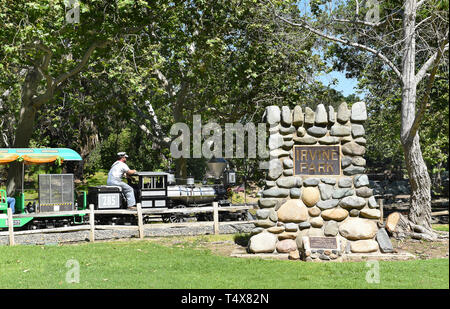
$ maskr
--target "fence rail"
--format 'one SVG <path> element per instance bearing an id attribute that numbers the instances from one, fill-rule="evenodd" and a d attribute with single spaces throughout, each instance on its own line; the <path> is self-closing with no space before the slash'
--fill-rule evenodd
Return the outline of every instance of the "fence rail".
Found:
<path id="1" fill-rule="evenodd" d="M 189 214 L 202 213 L 213 213 L 213 226 L 214 234 L 219 234 L 219 212 L 234 212 L 251 209 L 255 208 L 256 204 L 250 204 L 229 206 L 219 207 L 218 203 L 214 201 L 213 206 L 203 207 L 182 208 L 170 209 L 143 209 L 140 203 L 137 204 L 136 210 L 95 210 L 94 205 L 90 204 L 89 209 L 73 211 L 68 211 L 63 213 L 64 216 L 79 215 L 89 215 L 89 225 L 83 225 L 36 230 L 20 231 L 14 231 L 13 220 L 17 218 L 31 217 L 38 218 L 61 216 L 62 212 L 50 212 L 31 214 L 21 214 L 13 215 L 10 208 L 7 209 L 8 221 L 8 232 L 0 232 L 0 236 L 9 235 L 9 245 L 15 245 L 14 235 L 22 235 L 42 233 L 54 233 L 89 230 L 89 241 L 95 242 L 95 230 L 103 230 L 108 229 L 112 230 L 129 229 L 137 229 L 140 240 L 144 238 L 144 215 L 159 215 L 175 213 Z M 137 216 L 138 225 L 128 225 L 124 226 L 118 225 L 95 225 L 95 216 L 104 214 L 125 214 Z M 251 223 L 254 221 L 239 221 L 242 223 Z M 187 221 L 186 224 L 192 224 Z M 212 224 L 210 222 L 204 224 Z M 167 223 L 163 225 L 169 225 Z"/>

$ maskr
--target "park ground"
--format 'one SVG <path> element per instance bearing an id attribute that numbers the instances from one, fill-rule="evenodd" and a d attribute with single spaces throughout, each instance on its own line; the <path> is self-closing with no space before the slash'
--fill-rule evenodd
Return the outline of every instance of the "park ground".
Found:
<path id="1" fill-rule="evenodd" d="M 334 289 L 338 288 L 365 289 L 381 288 L 386 289 L 449 288 L 449 273 L 448 242 L 394 241 L 394 246 L 400 250 L 406 250 L 416 255 L 418 259 L 410 261 L 379 261 L 379 283 L 367 283 L 366 278 L 369 268 L 366 262 L 324 263 L 307 263 L 298 261 L 233 258 L 229 256 L 233 250 L 246 245 L 249 235 L 243 233 L 235 235 L 218 235 L 163 237 L 148 238 L 144 240 L 126 240 L 105 242 L 39 246 L 35 245 L 9 247 L 1 246 L 2 265 L 0 269 L 0 288 L 48 288 L 52 289 L 67 288 L 107 288 L 215 289 L 286 289 Z M 448 230 L 448 225 L 442 225 L 435 228 Z M 74 276 L 74 271 L 77 266 L 79 277 Z M 79 282 L 70 283 L 74 279 Z"/>

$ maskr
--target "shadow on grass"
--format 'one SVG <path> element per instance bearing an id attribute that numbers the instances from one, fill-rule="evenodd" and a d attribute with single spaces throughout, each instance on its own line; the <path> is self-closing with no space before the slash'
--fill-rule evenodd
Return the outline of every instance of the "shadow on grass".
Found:
<path id="1" fill-rule="evenodd" d="M 246 233 L 241 233 L 243 234 L 238 234 L 234 235 L 234 242 L 238 245 L 242 246 L 243 247 L 247 247 L 249 240 L 251 236 L 250 234 Z"/>

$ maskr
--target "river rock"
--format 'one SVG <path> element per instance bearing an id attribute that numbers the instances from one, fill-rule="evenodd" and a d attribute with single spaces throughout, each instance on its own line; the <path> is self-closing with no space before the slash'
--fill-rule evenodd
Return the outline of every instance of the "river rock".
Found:
<path id="1" fill-rule="evenodd" d="M 286 223 L 285 226 L 285 231 L 290 232 L 296 232 L 298 229 L 298 224 L 292 223 Z"/>
<path id="2" fill-rule="evenodd" d="M 263 193 L 262 193 L 264 197 L 278 197 L 278 198 L 282 197 L 286 197 L 290 194 L 289 189 L 280 188 L 276 187 L 273 187 L 263 191 Z"/>
<path id="3" fill-rule="evenodd" d="M 277 222 L 278 220 L 277 211 L 276 213 L 275 209 L 270 209 L 269 214 L 269 220 L 274 221 L 272 222 Z"/>
<path id="4" fill-rule="evenodd" d="M 326 184 L 334 186 L 336 183 L 336 179 L 332 178 L 321 178 L 321 181 Z"/>
<path id="5" fill-rule="evenodd" d="M 339 200 L 335 199 L 330 199 L 332 200 L 319 201 L 316 206 L 323 210 L 326 210 L 337 206 L 339 202 Z"/>
<path id="6" fill-rule="evenodd" d="M 317 143 L 317 139 L 311 136 L 306 136 L 302 137 L 295 137 L 293 138 L 296 143 L 304 144 L 308 145 L 312 145 Z"/>
<path id="7" fill-rule="evenodd" d="M 378 244 L 376 241 L 369 239 L 371 240 L 359 240 L 351 243 L 350 247 L 352 252 L 355 253 L 367 253 L 374 252 L 378 251 Z"/>
<path id="8" fill-rule="evenodd" d="M 313 217 L 315 218 L 311 218 L 310 221 L 309 221 L 312 227 L 318 228 L 322 227 L 324 223 L 322 218 L 320 217 Z"/>
<path id="9" fill-rule="evenodd" d="M 340 199 L 344 197 L 353 195 L 355 193 L 353 189 L 347 188 L 340 188 L 338 189 L 337 189 L 333 192 L 332 197 L 335 199 Z"/>
<path id="10" fill-rule="evenodd" d="M 297 136 L 300 137 L 306 136 L 305 135 L 306 133 L 306 129 L 303 127 L 298 127 L 297 132 Z"/>
<path id="11" fill-rule="evenodd" d="M 276 245 L 276 249 L 278 253 L 289 253 L 289 252 L 297 250 L 297 245 L 295 240 L 291 239 L 280 240 Z"/>
<path id="12" fill-rule="evenodd" d="M 349 214 L 350 214 L 351 217 L 358 217 L 360 212 L 358 209 L 351 209 Z"/>
<path id="13" fill-rule="evenodd" d="M 380 248 L 381 252 L 386 253 L 390 253 L 394 252 L 394 250 L 390 239 L 385 229 L 383 228 L 382 228 L 378 230 L 376 237 L 376 239 Z"/>
<path id="14" fill-rule="evenodd" d="M 351 121 L 354 122 L 363 122 L 367 120 L 367 115 L 366 106 L 364 102 L 357 102 L 353 104 L 351 110 Z"/>
<path id="15" fill-rule="evenodd" d="M 303 180 L 303 185 L 306 186 L 317 186 L 320 182 L 321 181 L 317 178 L 307 178 Z"/>
<path id="16" fill-rule="evenodd" d="M 368 206 L 371 208 L 378 208 L 378 206 L 374 196 L 371 196 L 368 200 Z"/>
<path id="17" fill-rule="evenodd" d="M 378 209 L 365 208 L 360 211 L 360 216 L 371 219 L 379 219 L 381 214 L 380 210 Z"/>
<path id="18" fill-rule="evenodd" d="M 338 223 L 335 221 L 329 221 L 325 223 L 324 230 L 324 235 L 327 236 L 336 236 L 338 233 Z"/>
<path id="19" fill-rule="evenodd" d="M 290 126 L 292 121 L 291 111 L 288 106 L 282 106 L 281 111 L 281 122 L 283 125 Z"/>
<path id="20" fill-rule="evenodd" d="M 305 109 L 305 116 L 304 123 L 308 125 L 312 125 L 314 124 L 315 116 L 314 112 L 311 108 L 307 107 Z"/>
<path id="21" fill-rule="evenodd" d="M 279 178 L 276 182 L 276 183 L 279 187 L 286 188 L 290 188 L 297 187 L 298 179 L 298 177 L 292 176 L 288 177 Z"/>
<path id="22" fill-rule="evenodd" d="M 353 138 L 361 137 L 365 135 L 365 133 L 364 126 L 359 124 L 353 124 L 351 128 L 352 128 L 351 130 Z"/>
<path id="23" fill-rule="evenodd" d="M 296 199 L 300 197 L 301 195 L 301 190 L 298 188 L 291 188 L 290 191 L 290 196 L 292 199 Z"/>
<path id="24" fill-rule="evenodd" d="M 377 224 L 371 220 L 360 218 L 356 218 L 350 217 L 339 227 L 339 231 L 342 236 L 350 240 L 371 239 L 375 236 L 378 230 Z"/>
<path id="25" fill-rule="evenodd" d="M 340 123 L 335 123 L 331 128 L 330 134 L 332 135 L 330 136 L 341 136 L 339 137 L 349 136 L 351 133 L 351 127 L 342 125 L 338 124 Z"/>
<path id="26" fill-rule="evenodd" d="M 341 188 L 351 188 L 351 187 L 353 183 L 353 179 L 350 177 L 343 177 L 339 179 L 338 186 Z"/>
<path id="27" fill-rule="evenodd" d="M 268 208 L 275 207 L 278 201 L 277 199 L 273 199 L 261 198 L 259 200 L 259 206 L 262 208 Z"/>
<path id="28" fill-rule="evenodd" d="M 285 150 L 281 149 L 278 148 L 278 149 L 271 150 L 269 154 L 270 154 L 270 157 L 278 158 L 280 157 L 289 156 L 289 152 Z"/>
<path id="29" fill-rule="evenodd" d="M 320 215 L 321 211 L 317 206 L 315 206 L 313 207 L 308 209 L 308 212 L 311 217 L 316 217 Z"/>
<path id="30" fill-rule="evenodd" d="M 367 140 L 366 139 L 362 137 L 357 137 L 359 138 L 354 139 L 355 142 L 360 145 L 365 146 L 367 144 Z"/>
<path id="31" fill-rule="evenodd" d="M 302 199 L 305 204 L 310 207 L 314 206 L 320 199 L 320 193 L 317 187 L 305 187 L 303 190 L 302 195 Z M 305 184 L 305 180 L 303 183 Z"/>
<path id="32" fill-rule="evenodd" d="M 277 212 L 278 220 L 282 222 L 300 222 L 308 220 L 308 210 L 301 200 L 297 199 L 292 199 L 284 203 Z"/>
<path id="33" fill-rule="evenodd" d="M 267 232 L 263 232 L 258 234 L 251 237 L 249 241 L 249 251 L 253 253 L 271 253 L 275 251 L 277 240 L 277 236 L 271 233 Z"/>
<path id="34" fill-rule="evenodd" d="M 373 196 L 373 190 L 367 187 L 361 187 L 357 189 L 356 190 L 356 195 L 358 196 L 367 198 Z"/>
<path id="35" fill-rule="evenodd" d="M 340 200 L 339 205 L 344 208 L 354 208 L 359 209 L 363 208 L 366 204 L 366 200 L 363 198 L 355 196 L 347 196 Z"/>
<path id="36" fill-rule="evenodd" d="M 277 235 L 277 236 L 279 240 L 290 239 L 296 239 L 297 235 L 297 233 L 293 232 L 283 232 Z"/>
<path id="37" fill-rule="evenodd" d="M 256 215 L 257 219 L 262 220 L 267 219 L 269 217 L 270 209 L 259 209 L 256 211 Z"/>
<path id="38" fill-rule="evenodd" d="M 277 149 L 282 146 L 283 142 L 283 137 L 281 134 L 277 133 L 269 136 L 268 143 L 269 150 L 273 150 Z"/>
<path id="39" fill-rule="evenodd" d="M 337 111 L 337 120 L 342 123 L 346 123 L 350 118 L 350 115 L 351 113 L 346 102 L 344 102 L 340 104 Z"/>
<path id="40" fill-rule="evenodd" d="M 359 175 L 354 177 L 354 184 L 356 188 L 359 188 L 364 186 L 368 186 L 370 183 L 367 175 L 363 174 L 364 175 Z"/>
<path id="41" fill-rule="evenodd" d="M 293 168 L 293 161 L 291 159 L 287 158 L 283 160 L 283 167 L 286 168 Z"/>
<path id="42" fill-rule="evenodd" d="M 280 133 L 284 135 L 288 135 L 294 133 L 296 129 L 295 128 L 294 126 L 291 126 L 287 128 L 283 127 L 280 127 Z"/>
<path id="43" fill-rule="evenodd" d="M 303 109 L 299 106 L 297 104 L 294 108 L 293 113 L 293 119 L 292 121 L 293 125 L 297 126 L 301 126 L 303 124 L 304 116 L 302 110 Z"/>
<path id="44" fill-rule="evenodd" d="M 279 124 L 281 117 L 280 112 L 280 108 L 277 106 L 271 105 L 273 106 L 270 106 L 266 107 L 266 120 L 269 125 Z"/>
<path id="45" fill-rule="evenodd" d="M 333 194 L 333 189 L 335 188 L 331 185 L 325 184 L 319 184 L 319 189 L 322 201 L 323 200 L 327 200 L 331 198 Z"/>
<path id="46" fill-rule="evenodd" d="M 287 169 L 283 170 L 283 175 L 286 176 L 293 176 L 293 169 Z"/>
<path id="47" fill-rule="evenodd" d="M 269 161 L 269 170 L 267 174 L 268 178 L 272 180 L 275 180 L 282 174 L 283 170 L 282 163 L 277 159 L 273 159 Z"/>
<path id="48" fill-rule="evenodd" d="M 357 156 L 361 156 L 365 154 L 365 147 L 353 142 L 349 142 L 342 146 L 342 153 L 345 155 Z"/>
<path id="49" fill-rule="evenodd" d="M 311 224 L 309 222 L 305 221 L 306 222 L 302 222 L 298 224 L 299 229 L 306 229 L 311 227 Z"/>
<path id="50" fill-rule="evenodd" d="M 350 175 L 348 176 L 364 173 L 365 169 L 366 168 L 359 166 L 355 166 L 351 165 L 349 166 L 343 170 L 344 175 Z"/>
<path id="51" fill-rule="evenodd" d="M 343 156 L 341 161 L 341 165 L 344 169 L 345 168 L 351 165 L 352 163 L 352 158 L 347 156 Z"/>
<path id="52" fill-rule="evenodd" d="M 275 223 L 272 221 L 265 219 L 267 220 L 257 220 L 254 224 L 256 225 L 254 226 L 265 228 L 269 228 L 275 226 Z"/>
<path id="53" fill-rule="evenodd" d="M 307 129 L 307 133 L 312 136 L 319 137 L 324 137 L 327 132 L 327 128 L 323 127 L 314 126 Z"/>
<path id="54" fill-rule="evenodd" d="M 326 125 L 328 122 L 328 118 L 326 109 L 324 105 L 322 104 L 318 104 L 315 111 L 315 124 L 320 125 Z"/>
<path id="55" fill-rule="evenodd" d="M 333 106 L 330 105 L 329 107 L 328 116 L 328 122 L 332 124 L 334 124 L 336 120 L 336 117 L 335 112 Z"/>
<path id="56" fill-rule="evenodd" d="M 320 144 L 327 145 L 337 144 L 339 143 L 339 139 L 338 137 L 330 136 L 325 136 L 321 138 L 320 137 L 319 142 Z"/>
<path id="57" fill-rule="evenodd" d="M 362 157 L 358 156 L 353 158 L 351 163 L 354 165 L 359 166 L 365 166 L 366 164 L 366 160 Z"/>
<path id="58" fill-rule="evenodd" d="M 285 229 L 284 226 L 273 226 L 275 227 L 271 227 L 266 230 L 271 233 L 278 234 L 284 232 Z"/>
<path id="59" fill-rule="evenodd" d="M 348 213 L 349 214 L 347 210 L 339 208 L 334 208 L 336 209 L 332 209 L 324 210 L 321 214 L 322 218 L 326 220 L 341 221 L 348 217 Z"/>

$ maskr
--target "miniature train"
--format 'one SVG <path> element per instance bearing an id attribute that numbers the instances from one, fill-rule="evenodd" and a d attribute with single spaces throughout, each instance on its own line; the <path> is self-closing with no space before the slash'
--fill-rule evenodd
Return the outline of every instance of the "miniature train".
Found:
<path id="1" fill-rule="evenodd" d="M 96 215 L 96 223 L 103 224 L 132 224 L 137 218 L 133 215 L 115 214 L 113 210 L 122 210 L 127 208 L 126 199 L 120 187 L 103 185 L 89 187 L 87 191 L 76 192 L 74 185 L 74 174 L 39 174 L 38 179 L 38 199 L 26 199 L 22 184 L 22 191 L 16 195 L 16 214 L 22 215 L 14 219 L 14 227 L 28 229 L 36 229 L 52 227 L 59 227 L 85 223 L 84 214 L 69 214 L 70 211 L 87 209 L 91 203 L 96 210 L 108 210 L 108 214 L 102 214 Z M 236 183 L 236 173 L 229 168 L 227 161 L 221 158 L 213 158 L 208 163 L 209 172 L 205 176 L 202 185 L 196 185 L 193 178 L 189 177 L 183 185 L 176 184 L 174 174 L 162 172 L 137 172 L 128 182 L 133 188 L 135 192 L 136 202 L 141 204 L 142 209 L 163 209 L 212 206 L 212 202 L 217 202 L 221 208 L 231 205 L 230 197 L 231 189 Z M 71 149 L 54 149 L 27 149 L 27 155 L 23 156 L 24 149 L 0 149 L 0 162 L 4 164 L 14 161 L 14 157 L 22 155 L 24 165 L 31 161 L 35 164 L 46 163 L 56 160 L 73 161 L 81 160 L 80 156 Z M 6 201 L 6 194 L 5 190 L 0 190 L 0 228 L 7 228 Z M 221 212 L 221 220 L 247 220 L 247 211 Z M 192 216 L 179 213 L 174 214 L 162 214 L 163 222 L 181 222 Z M 206 213 L 200 213 L 193 215 L 198 220 L 212 220 L 212 214 Z M 54 214 L 52 217 L 35 215 L 46 212 Z M 151 216 L 144 216 L 144 221 L 149 221 Z M 51 159 L 48 153 L 52 150 L 54 155 Z"/>

